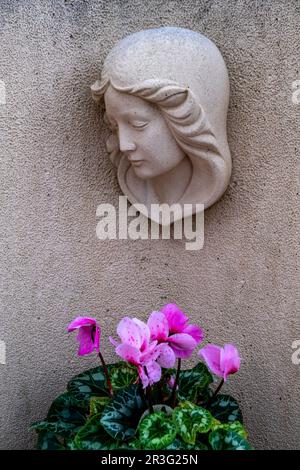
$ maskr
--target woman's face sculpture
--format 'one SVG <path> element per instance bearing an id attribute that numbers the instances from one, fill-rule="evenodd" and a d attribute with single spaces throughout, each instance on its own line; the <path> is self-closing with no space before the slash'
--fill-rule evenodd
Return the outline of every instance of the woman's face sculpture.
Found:
<path id="1" fill-rule="evenodd" d="M 176 203 L 182 207 L 186 204 L 193 205 L 192 214 L 201 209 L 196 209 L 202 204 L 206 208 L 215 203 L 223 194 L 228 184 L 231 173 L 231 159 L 227 141 L 226 120 L 229 97 L 229 84 L 226 66 L 218 49 L 210 40 L 198 33 L 183 28 L 161 28 L 142 31 L 132 34 L 116 44 L 105 60 L 100 81 L 96 82 L 92 87 L 93 98 L 97 101 L 104 99 L 107 117 L 112 130 L 112 135 L 107 143 L 107 148 L 113 163 L 117 168 L 118 181 L 123 192 L 133 204 L 142 203 L 148 208 L 153 204 Z M 180 210 L 174 220 L 181 219 Z"/>
<path id="2" fill-rule="evenodd" d="M 144 180 L 153 178 L 167 173 L 174 168 L 185 158 L 185 154 L 179 146 L 170 131 L 165 120 L 162 115 L 157 106 L 147 102 L 141 98 L 117 91 L 110 86 L 104 96 L 107 117 L 113 131 L 117 133 L 120 152 L 126 156 L 131 165 L 136 176 Z"/>

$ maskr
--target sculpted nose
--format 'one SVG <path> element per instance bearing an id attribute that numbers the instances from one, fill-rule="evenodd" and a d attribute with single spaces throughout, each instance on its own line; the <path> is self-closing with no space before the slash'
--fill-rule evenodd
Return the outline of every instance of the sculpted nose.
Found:
<path id="1" fill-rule="evenodd" d="M 125 152 L 132 151 L 136 149 L 136 146 L 131 137 L 130 134 L 123 129 L 121 128 L 119 128 L 119 147 L 121 152 Z"/>

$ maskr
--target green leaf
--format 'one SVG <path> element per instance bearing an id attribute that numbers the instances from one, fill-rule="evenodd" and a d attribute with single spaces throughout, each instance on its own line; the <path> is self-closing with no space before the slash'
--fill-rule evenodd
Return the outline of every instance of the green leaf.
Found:
<path id="1" fill-rule="evenodd" d="M 117 366 L 111 369 L 110 373 L 110 377 L 112 385 L 113 390 L 119 390 L 127 387 L 134 383 L 137 380 L 138 376 L 136 368 L 131 367 L 125 363 L 122 363 Z"/>
<path id="2" fill-rule="evenodd" d="M 90 402 L 90 407 L 89 405 L 90 412 L 90 416 L 92 416 L 101 413 L 110 400 L 110 398 L 106 397 L 91 397 Z"/>
<path id="3" fill-rule="evenodd" d="M 239 405 L 235 399 L 229 395 L 218 394 L 209 404 L 207 407 L 210 411 L 213 416 L 217 419 L 223 423 L 228 423 L 232 422 L 237 421 L 243 422 L 242 414 Z"/>
<path id="4" fill-rule="evenodd" d="M 196 444 L 195 445 L 191 445 L 186 443 L 180 439 L 178 438 L 176 438 L 170 445 L 166 447 L 166 450 L 208 450 L 208 447 L 200 442 L 196 442 Z"/>
<path id="5" fill-rule="evenodd" d="M 221 423 L 218 421 L 216 419 L 212 426 L 212 431 L 222 429 L 228 431 L 234 431 L 239 434 L 239 435 L 245 439 L 249 438 L 248 437 L 248 433 L 243 426 L 239 421 L 236 421 L 232 423 Z"/>
<path id="6" fill-rule="evenodd" d="M 79 400 L 89 403 L 92 396 L 109 396 L 109 393 L 106 382 L 106 378 L 103 372 L 103 367 L 95 367 L 97 368 L 90 369 L 76 376 L 69 381 L 67 388 L 70 393 Z"/>
<path id="7" fill-rule="evenodd" d="M 146 408 L 146 404 L 143 399 L 140 386 L 136 385 L 131 385 L 131 386 L 118 392 L 111 400 L 109 404 L 104 409 L 101 420 L 101 424 L 109 435 L 116 439 L 125 440 L 134 436 L 140 417 Z"/>
<path id="8" fill-rule="evenodd" d="M 37 444 L 37 449 L 40 450 L 65 450 L 65 447 L 64 447 L 53 433 L 45 431 L 39 433 Z"/>
<path id="9" fill-rule="evenodd" d="M 78 428 L 84 424 L 86 419 L 87 409 L 84 402 L 78 400 L 67 392 L 56 398 L 50 407 L 47 416 L 47 421 L 51 423 L 55 423 L 57 426 L 57 433 L 65 437 L 69 437 L 77 432 Z"/>
<path id="10" fill-rule="evenodd" d="M 68 393 L 64 393 L 56 398 L 49 409 L 46 420 L 33 423 L 30 428 L 35 430 L 38 432 L 46 432 L 68 438 L 73 436 L 84 423 L 87 410 L 84 403 L 77 401 L 73 396 Z"/>
<path id="11" fill-rule="evenodd" d="M 43 432 L 47 432 L 50 434 L 58 435 L 66 437 L 74 433 L 74 427 L 73 424 L 69 424 L 65 422 L 61 421 L 54 422 L 44 421 L 41 421 L 34 423 L 30 426 L 30 430 L 34 430 L 38 432 L 39 433 Z M 76 430 L 78 427 L 75 430 L 76 433 Z"/>
<path id="12" fill-rule="evenodd" d="M 176 426 L 177 432 L 182 438 L 186 443 L 193 445 L 195 444 L 197 433 L 207 433 L 211 429 L 212 421 L 212 417 L 211 413 L 207 410 L 194 404 L 189 402 L 185 402 L 175 409 L 173 413 L 173 420 Z"/>
<path id="13" fill-rule="evenodd" d="M 155 412 L 157 413 L 150 414 L 145 417 L 139 425 L 138 429 L 139 435 L 139 440 L 141 444 L 143 449 L 150 450 L 154 450 L 165 449 L 175 438 L 176 434 L 176 430 L 172 421 L 165 413 L 161 412 Z"/>
<path id="14" fill-rule="evenodd" d="M 134 438 L 134 439 L 128 442 L 128 449 L 133 450 L 143 450 L 140 442 L 138 439 Z"/>
<path id="15" fill-rule="evenodd" d="M 173 410 L 170 406 L 163 404 L 155 404 L 157 405 L 153 405 L 153 410 L 155 413 L 158 412 L 163 412 L 164 414 L 169 416 L 172 415 L 173 411 Z M 138 425 L 139 427 L 139 425 L 146 416 L 147 415 L 150 413 L 148 409 L 147 408 L 141 416 Z"/>
<path id="16" fill-rule="evenodd" d="M 192 369 L 180 371 L 179 383 L 179 387 L 177 395 L 180 400 L 188 400 L 194 402 L 196 401 L 197 397 L 200 393 L 203 394 L 207 389 L 209 385 L 213 382 L 213 378 L 205 364 L 200 362 Z"/>
<path id="17" fill-rule="evenodd" d="M 232 430 L 218 429 L 211 432 L 209 436 L 209 442 L 213 450 L 252 450 L 252 448 L 248 442 L 238 433 Z"/>
<path id="18" fill-rule="evenodd" d="M 73 439 L 66 439 L 65 443 L 66 449 L 67 450 L 79 450 L 75 443 Z"/>
<path id="19" fill-rule="evenodd" d="M 91 417 L 80 430 L 76 435 L 74 440 L 76 448 L 80 450 L 111 450 L 120 448 L 118 441 L 114 440 L 107 434 L 103 428 L 100 423 L 101 413 Z"/>

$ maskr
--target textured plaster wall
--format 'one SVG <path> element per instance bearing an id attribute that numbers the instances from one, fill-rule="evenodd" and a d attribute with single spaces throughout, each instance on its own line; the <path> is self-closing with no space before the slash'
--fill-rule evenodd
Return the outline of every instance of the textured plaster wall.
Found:
<path id="1" fill-rule="evenodd" d="M 241 400 L 252 443 L 258 448 L 300 448 L 299 385 L 300 365 L 291 364 L 292 342 L 300 338 L 299 319 L 299 205 L 300 105 L 292 104 L 292 82 L 300 78 L 300 5 L 298 1 L 244 0 L 127 1 L 65 0 L 33 1 L 0 0 L 0 78 L 6 86 L 6 104 L 0 104 L 0 248 L 1 296 L 0 339 L 6 343 L 6 365 L 0 365 L 0 447 L 12 449 L 33 448 L 36 436 L 27 430 L 30 422 L 43 418 L 52 399 L 64 389 L 68 378 L 94 363 L 91 358 L 76 359 L 76 341 L 65 333 L 66 324 L 77 314 L 95 314 L 101 322 L 104 336 L 109 334 L 123 315 L 146 317 L 147 313 L 169 301 L 176 302 L 206 329 L 208 340 L 219 343 L 232 342 L 239 347 L 244 361 L 240 373 L 225 386 Z M 168 25 L 182 26 L 204 33 L 216 43 L 223 53 L 230 74 L 231 98 L 228 123 L 229 141 L 233 159 L 233 173 L 230 185 L 222 200 L 205 213 L 205 247 L 199 252 L 186 251 L 182 241 L 101 241 L 96 238 L 96 206 L 103 201 L 117 204 L 120 192 L 114 171 L 105 151 L 105 138 L 108 134 L 101 111 L 91 100 L 88 87 L 97 77 L 104 57 L 117 40 L 140 29 Z M 113 350 L 103 338 L 106 357 L 113 359 Z"/>

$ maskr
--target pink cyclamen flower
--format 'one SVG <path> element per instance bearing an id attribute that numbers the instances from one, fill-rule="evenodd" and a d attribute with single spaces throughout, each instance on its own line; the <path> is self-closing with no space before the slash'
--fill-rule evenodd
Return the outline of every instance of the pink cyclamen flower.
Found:
<path id="1" fill-rule="evenodd" d="M 173 358 L 173 363 L 175 363 L 176 358 L 186 358 L 190 357 L 196 346 L 203 340 L 203 331 L 195 325 L 188 325 L 188 317 L 178 308 L 176 304 L 168 304 L 163 308 L 161 312 L 152 312 L 147 323 L 151 333 L 151 339 L 156 340 L 160 343 L 165 343 L 166 345 L 158 359 L 158 362 L 164 367 L 163 363 L 166 356 L 168 356 L 168 363 L 172 362 L 170 358 Z"/>
<path id="2" fill-rule="evenodd" d="M 161 348 L 157 346 L 157 341 L 150 341 L 150 331 L 147 325 L 143 322 L 135 318 L 132 319 L 125 316 L 119 323 L 117 329 L 117 333 L 121 340 L 121 343 L 117 343 L 113 338 L 110 338 L 111 343 L 116 347 L 116 354 L 133 365 L 137 366 L 138 372 L 144 388 L 159 381 L 161 377 L 161 366 L 155 361 L 161 352 Z"/>
<path id="3" fill-rule="evenodd" d="M 68 332 L 71 332 L 75 330 L 79 330 L 77 338 L 80 344 L 78 354 L 80 356 L 86 355 L 92 353 L 95 349 L 99 354 L 100 340 L 100 328 L 97 322 L 94 318 L 86 317 L 78 317 L 70 323 L 68 327 Z"/>
<path id="4" fill-rule="evenodd" d="M 230 344 L 225 344 L 223 348 L 219 346 L 212 344 L 208 344 L 199 351 L 199 356 L 203 358 L 210 370 L 215 374 L 221 377 L 226 381 L 228 375 L 236 373 L 239 370 L 241 361 L 238 350 L 234 346 Z"/>
<path id="5" fill-rule="evenodd" d="M 168 379 L 167 384 L 172 390 L 175 384 L 175 378 L 176 377 L 172 376 Z M 179 388 L 177 384 L 176 389 L 177 390 Z"/>
<path id="6" fill-rule="evenodd" d="M 182 312 L 176 304 L 166 304 L 161 310 L 167 319 L 169 327 L 170 334 L 182 333 L 187 334 L 193 337 L 197 344 L 198 344 L 203 340 L 204 336 L 203 330 L 199 327 L 192 324 L 188 325 L 189 318 Z"/>

